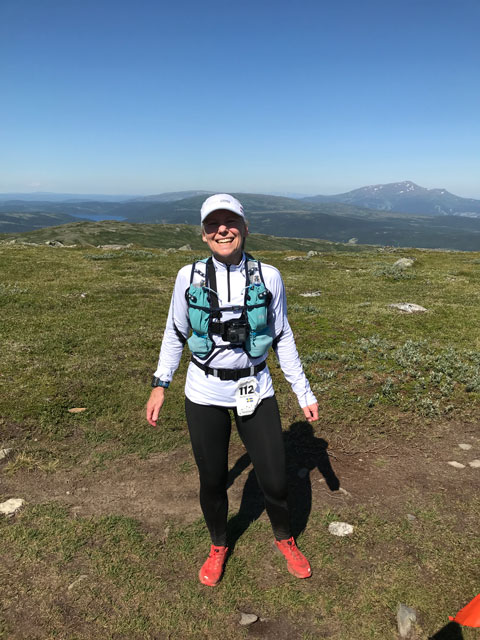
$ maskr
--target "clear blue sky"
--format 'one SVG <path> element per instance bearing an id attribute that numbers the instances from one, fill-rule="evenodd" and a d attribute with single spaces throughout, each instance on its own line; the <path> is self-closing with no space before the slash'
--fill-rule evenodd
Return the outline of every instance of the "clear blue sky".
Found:
<path id="1" fill-rule="evenodd" d="M 443 187 L 459 195 L 480 198 L 480 2 L 476 0 L 243 0 L 239 3 L 228 0 L 0 0 L 0 191 L 149 194 L 188 189 L 319 194 L 337 193 L 370 184 L 410 180 L 428 188 Z"/>

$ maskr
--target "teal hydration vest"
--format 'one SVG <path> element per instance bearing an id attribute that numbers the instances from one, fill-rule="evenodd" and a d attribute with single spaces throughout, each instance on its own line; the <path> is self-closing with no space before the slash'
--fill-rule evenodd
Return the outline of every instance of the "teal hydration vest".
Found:
<path id="1" fill-rule="evenodd" d="M 188 308 L 188 315 L 192 333 L 187 342 L 192 353 L 201 360 L 207 359 L 215 349 L 241 348 L 251 357 L 255 358 L 264 355 L 272 345 L 273 337 L 268 326 L 268 309 L 272 296 L 265 286 L 262 275 L 260 262 L 246 255 L 246 284 L 243 305 L 220 307 L 217 295 L 215 269 L 211 257 L 193 263 L 189 288 L 185 292 Z M 240 317 L 224 322 L 220 321 L 222 311 L 241 311 Z M 216 345 L 212 337 L 216 334 L 229 344 L 223 345 Z"/>

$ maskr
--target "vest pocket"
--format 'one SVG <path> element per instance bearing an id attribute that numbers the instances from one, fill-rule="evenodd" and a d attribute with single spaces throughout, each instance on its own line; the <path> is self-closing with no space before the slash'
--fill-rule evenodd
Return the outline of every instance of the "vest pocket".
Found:
<path id="1" fill-rule="evenodd" d="M 273 339 L 269 332 L 269 327 L 266 327 L 259 331 L 250 331 L 250 332 L 245 343 L 245 351 L 252 357 L 259 357 L 266 353 L 272 344 Z"/>
<path id="2" fill-rule="evenodd" d="M 193 354 L 197 356 L 202 359 L 206 358 L 211 352 L 213 347 L 213 342 L 207 334 L 199 335 L 193 332 L 188 341 L 188 345 Z"/>
<path id="3" fill-rule="evenodd" d="M 208 333 L 210 314 L 210 303 L 208 297 L 208 292 L 202 288 L 191 285 L 186 295 L 189 301 L 189 319 L 193 333 L 187 341 L 189 347 L 193 354 L 202 359 L 207 357 L 211 352 L 214 345 Z"/>

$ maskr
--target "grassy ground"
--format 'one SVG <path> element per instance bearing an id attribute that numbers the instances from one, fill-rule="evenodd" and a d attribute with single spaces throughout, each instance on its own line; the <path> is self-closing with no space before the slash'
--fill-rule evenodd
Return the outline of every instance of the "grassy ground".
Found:
<path id="1" fill-rule="evenodd" d="M 480 282 L 480 254 L 409 250 L 330 251 L 306 260 L 285 261 L 288 253 L 257 250 L 255 256 L 280 268 L 287 288 L 290 319 L 310 382 L 318 395 L 322 418 L 312 431 L 301 421 L 297 405 L 272 356 L 269 361 L 281 408 L 287 449 L 294 530 L 315 571 L 310 581 L 297 581 L 286 572 L 282 558 L 275 554 L 255 480 L 236 435 L 231 441 L 232 497 L 230 532 L 234 548 L 223 582 L 214 590 L 199 585 L 196 575 L 209 544 L 196 499 L 197 483 L 183 417 L 183 385 L 187 353 L 171 386 L 159 429 L 151 429 L 142 416 L 177 268 L 193 259 L 194 252 L 168 253 L 158 249 L 134 249 L 112 252 L 88 248 L 59 249 L 18 245 L 0 245 L 0 304 L 2 345 L 0 379 L 0 446 L 13 449 L 0 468 L 0 500 L 22 496 L 27 506 L 13 518 L 0 520 L 0 638 L 214 638 L 235 637 L 369 639 L 396 638 L 396 607 L 400 601 L 418 610 L 417 638 L 430 638 L 448 623 L 448 618 L 478 593 L 480 471 L 467 463 L 480 457 L 480 353 L 478 293 Z M 327 532 L 333 519 L 353 523 L 354 535 L 338 539 Z M 424 305 L 426 314 L 402 314 L 388 306 L 398 301 Z M 240 611 L 257 614 L 261 619 L 248 629 L 239 626 Z M 415 258 L 414 267 L 404 270 L 392 266 L 399 257 Z M 479 631 L 455 629 L 449 637 L 474 639 Z M 463 470 L 448 466 L 450 459 L 466 464 Z M 302 293 L 321 290 L 320 297 L 302 297 Z M 472 444 L 470 451 L 460 450 L 458 443 Z M 79 414 L 68 413 L 72 407 L 86 408 Z"/>

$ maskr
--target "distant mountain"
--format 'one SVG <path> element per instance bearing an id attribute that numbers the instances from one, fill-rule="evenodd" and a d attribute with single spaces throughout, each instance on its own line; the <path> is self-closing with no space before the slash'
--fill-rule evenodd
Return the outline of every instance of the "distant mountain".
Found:
<path id="1" fill-rule="evenodd" d="M 40 192 L 35 192 L 31 193 L 0 193 L 0 202 L 20 201 L 25 202 L 76 202 L 89 201 L 112 202 L 119 202 L 132 199 L 139 196 L 125 195 L 86 194 L 70 194 L 62 193 Z"/>
<path id="2" fill-rule="evenodd" d="M 480 218 L 480 200 L 459 197 L 443 189 L 427 189 L 409 181 L 395 183 L 372 185 L 341 194 L 326 196 L 321 195 L 308 197 L 302 200 L 314 203 L 337 202 L 384 211 L 400 212 L 410 214 L 434 216 L 443 215 L 463 216 Z"/>
<path id="3" fill-rule="evenodd" d="M 20 233 L 32 231 L 39 229 L 76 222 L 78 219 L 67 214 L 57 213 L 0 213 L 0 235 L 5 234 Z"/>
<path id="4" fill-rule="evenodd" d="M 97 202 L 116 203 L 131 201 L 171 202 L 203 194 L 210 192 L 199 190 L 188 190 L 190 191 L 168 192 L 155 195 L 142 196 L 136 195 L 83 194 L 54 193 L 48 192 L 16 193 L 0 193 L 0 203 L 7 203 L 30 202 L 35 203 L 70 203 L 89 202 L 93 201 Z"/>
<path id="5" fill-rule="evenodd" d="M 190 190 L 192 191 L 168 192 L 163 193 L 156 195 L 150 195 L 141 197 L 137 197 L 132 201 L 136 201 L 140 202 L 142 201 L 159 202 L 172 202 L 192 197 L 199 195 L 211 193 L 207 191 L 197 190 Z"/>

